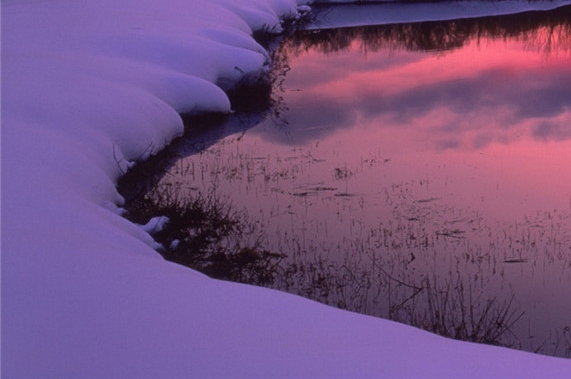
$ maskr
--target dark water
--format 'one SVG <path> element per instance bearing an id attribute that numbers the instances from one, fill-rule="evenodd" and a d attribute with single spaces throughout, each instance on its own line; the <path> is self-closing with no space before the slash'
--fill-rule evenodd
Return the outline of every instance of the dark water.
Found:
<path id="1" fill-rule="evenodd" d="M 243 210 L 261 233 L 263 249 L 288 255 L 282 277 L 268 285 L 351 310 L 405 322 L 452 337 L 506 345 L 546 354 L 570 357 L 571 347 L 571 22 L 569 8 L 552 12 L 480 19 L 301 32 L 282 42 L 279 50 L 273 111 L 248 116 L 238 115 L 204 131 L 194 131 L 176 154 L 181 155 L 156 188 L 176 188 L 177 197 L 213 193 L 229 200 L 233 206 Z"/>

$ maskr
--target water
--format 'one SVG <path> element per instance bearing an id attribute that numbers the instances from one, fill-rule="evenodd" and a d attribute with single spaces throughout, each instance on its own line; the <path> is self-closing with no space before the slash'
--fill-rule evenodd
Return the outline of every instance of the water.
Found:
<path id="1" fill-rule="evenodd" d="M 238 115 L 205 130 L 193 130 L 174 154 L 181 156 L 156 187 L 174 189 L 178 198 L 215 193 L 243 211 L 262 238 L 255 242 L 268 251 L 286 254 L 278 280 L 267 285 L 348 309 L 413 324 L 451 337 L 506 345 L 552 355 L 571 356 L 571 26 L 568 8 L 552 12 L 471 20 L 301 32 L 282 42 L 278 52 L 274 96 L 277 101 L 271 111 L 252 115 Z"/>

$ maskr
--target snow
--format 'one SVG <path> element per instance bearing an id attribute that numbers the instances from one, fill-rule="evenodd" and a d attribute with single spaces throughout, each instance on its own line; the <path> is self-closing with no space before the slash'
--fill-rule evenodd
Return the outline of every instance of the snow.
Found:
<path id="1" fill-rule="evenodd" d="M 186 268 L 164 261 L 154 249 L 155 243 L 144 228 L 121 218 L 121 198 L 114 187 L 118 177 L 137 161 L 157 152 L 183 131 L 180 112 L 230 111 L 230 103 L 218 84 L 230 85 L 245 73 L 259 71 L 267 61 L 267 54 L 250 36 L 253 29 L 279 30 L 279 17 L 296 13 L 296 0 L 128 0 L 68 1 L 2 0 L 2 8 L 2 340 L 2 374 L 4 378 L 240 378 L 361 377 L 420 378 L 568 378 L 571 374 L 571 361 L 504 349 L 449 340 L 410 327 L 335 309 L 308 300 L 265 289 L 213 280 Z"/>
<path id="2" fill-rule="evenodd" d="M 153 234 L 159 233 L 160 231 L 164 230 L 165 226 L 170 222 L 169 218 L 165 216 L 158 216 L 150 219 L 145 225 L 141 225 L 141 228 L 146 232 L 152 235 Z"/>

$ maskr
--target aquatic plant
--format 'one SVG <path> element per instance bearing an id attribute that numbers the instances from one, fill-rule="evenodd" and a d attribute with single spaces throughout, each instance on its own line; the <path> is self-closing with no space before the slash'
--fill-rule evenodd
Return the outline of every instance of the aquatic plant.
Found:
<path id="1" fill-rule="evenodd" d="M 248 222 L 244 214 L 238 211 L 228 202 L 213 195 L 207 196 L 200 195 L 192 199 L 176 197 L 169 185 L 153 190 L 138 199 L 130 201 L 126 217 L 135 222 L 144 222 L 150 218 L 159 215 L 167 217 L 170 221 L 152 237 L 163 246 L 158 250 L 166 259 L 195 269 L 215 278 L 259 285 L 266 285 L 273 282 L 277 273 L 277 265 L 285 257 L 281 254 L 273 253 L 261 247 L 262 236 L 253 224 Z"/>

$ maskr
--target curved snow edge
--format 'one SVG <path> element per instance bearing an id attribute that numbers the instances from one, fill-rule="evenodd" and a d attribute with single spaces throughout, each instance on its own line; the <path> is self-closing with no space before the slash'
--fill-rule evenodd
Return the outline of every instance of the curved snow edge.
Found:
<path id="1" fill-rule="evenodd" d="M 295 10 L 295 0 L 196 0 L 190 5 L 186 0 L 103 0 L 79 3 L 60 0 L 45 2 L 6 0 L 2 2 L 2 374 L 6 377 L 110 378 L 265 377 L 484 377 L 493 378 L 566 377 L 571 370 L 570 361 L 448 340 L 402 325 L 341 311 L 275 291 L 212 280 L 191 270 L 163 261 L 152 248 L 152 238 L 141 228 L 124 220 L 117 205 L 122 201 L 115 188 L 116 178 L 135 161 L 159 150 L 183 130 L 178 112 L 192 110 L 229 110 L 228 98 L 213 83 L 221 77 L 232 78 L 238 65 L 242 71 L 256 71 L 262 66 L 266 55 L 250 36 L 252 26 L 275 24 L 279 16 Z"/>

